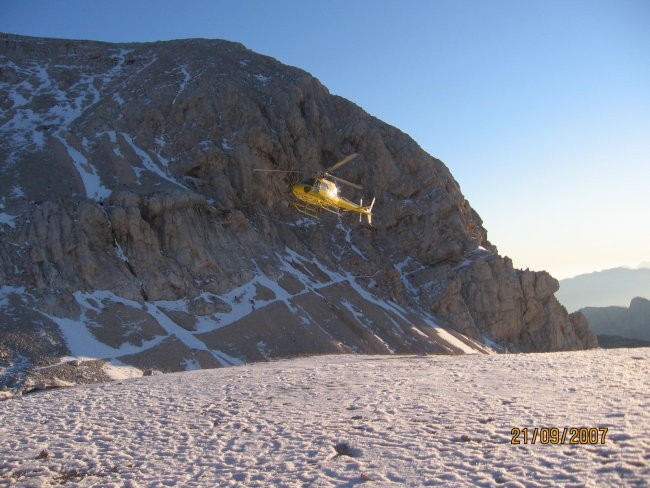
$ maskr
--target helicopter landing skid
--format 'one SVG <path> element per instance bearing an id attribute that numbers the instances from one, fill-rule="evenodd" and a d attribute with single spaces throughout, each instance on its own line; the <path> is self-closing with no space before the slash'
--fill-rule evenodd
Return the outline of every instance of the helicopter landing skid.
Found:
<path id="1" fill-rule="evenodd" d="M 326 210 L 337 215 L 341 215 L 339 209 L 335 207 L 321 206 L 314 205 L 301 202 L 295 201 L 294 206 L 298 211 L 315 219 L 319 221 L 319 213 L 321 209 Z"/>

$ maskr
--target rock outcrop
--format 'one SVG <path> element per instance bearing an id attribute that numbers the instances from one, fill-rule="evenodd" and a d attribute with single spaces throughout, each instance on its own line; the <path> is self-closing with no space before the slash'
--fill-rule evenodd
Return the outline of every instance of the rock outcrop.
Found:
<path id="1" fill-rule="evenodd" d="M 620 307 L 616 306 L 604 307 L 586 307 L 580 310 L 588 321 L 591 329 L 598 335 L 605 335 L 618 336 L 631 339 L 637 339 L 650 341 L 650 300 L 640 297 L 636 297 L 631 300 L 629 307 Z"/>
<path id="2" fill-rule="evenodd" d="M 516 270 L 487 239 L 487 232 L 444 163 L 426 154 L 409 136 L 377 119 L 345 99 L 332 95 L 313 76 L 230 42 L 202 39 L 140 44 L 111 44 L 2 35 L 0 39 L 0 230 L 0 358 L 5 374 L 57 361 L 66 355 L 118 361 L 145 369 L 177 370 L 217 366 L 284 355 L 357 351 L 371 353 L 485 351 L 485 344 L 514 351 L 543 351 L 594 347 L 597 340 L 580 317 L 570 317 L 553 296 L 559 284 L 546 273 Z M 361 156 L 341 170 L 341 176 L 364 185 L 364 192 L 345 188 L 348 198 L 377 197 L 372 229 L 359 223 L 354 217 L 325 215 L 318 222 L 302 217 L 292 206 L 286 189 L 294 174 L 253 172 L 255 168 L 293 170 L 310 175 L 355 151 Z"/>

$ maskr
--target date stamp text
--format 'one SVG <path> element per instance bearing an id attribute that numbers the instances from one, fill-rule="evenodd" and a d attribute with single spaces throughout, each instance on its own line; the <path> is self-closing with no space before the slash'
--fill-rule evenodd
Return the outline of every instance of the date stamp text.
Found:
<path id="1" fill-rule="evenodd" d="M 514 445 L 531 444 L 552 444 L 557 445 L 572 444 L 576 445 L 595 444 L 605 444 L 608 428 L 604 427 L 578 427 L 548 428 L 544 427 L 524 428 L 519 428 L 515 427 L 511 429 L 511 439 L 510 443 Z"/>

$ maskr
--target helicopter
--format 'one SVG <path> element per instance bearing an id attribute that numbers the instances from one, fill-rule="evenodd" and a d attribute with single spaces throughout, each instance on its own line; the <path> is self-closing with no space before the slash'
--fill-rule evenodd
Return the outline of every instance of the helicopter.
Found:
<path id="1" fill-rule="evenodd" d="M 362 190 L 361 186 L 330 174 L 335 170 L 348 163 L 357 157 L 357 152 L 346 157 L 340 161 L 311 177 L 304 178 L 291 186 L 291 191 L 295 199 L 293 203 L 294 207 L 300 212 L 318 220 L 320 209 L 339 215 L 341 211 L 346 211 L 359 213 L 359 221 L 365 214 L 368 224 L 372 226 L 372 211 L 375 201 L 374 197 L 369 205 L 363 206 L 363 199 L 357 204 L 339 195 L 339 188 L 334 181 Z M 253 171 L 266 172 L 299 173 L 299 171 L 289 170 L 256 169 Z"/>

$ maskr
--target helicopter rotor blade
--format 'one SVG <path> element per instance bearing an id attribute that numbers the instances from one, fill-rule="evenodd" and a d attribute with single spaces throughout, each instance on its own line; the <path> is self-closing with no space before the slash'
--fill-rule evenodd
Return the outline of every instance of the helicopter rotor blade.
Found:
<path id="1" fill-rule="evenodd" d="M 325 170 L 325 172 L 328 172 L 333 171 L 337 169 L 346 164 L 354 159 L 358 156 L 358 153 L 353 153 Z"/>
<path id="2" fill-rule="evenodd" d="M 258 172 L 270 172 L 289 173 L 299 173 L 302 171 L 294 170 L 288 170 L 268 169 L 258 169 L 256 168 L 252 170 Z"/>
<path id="3" fill-rule="evenodd" d="M 357 184 L 348 181 L 339 177 L 332 175 L 328 173 L 325 173 L 325 176 L 352 187 L 359 189 L 363 189 L 363 187 Z"/>

